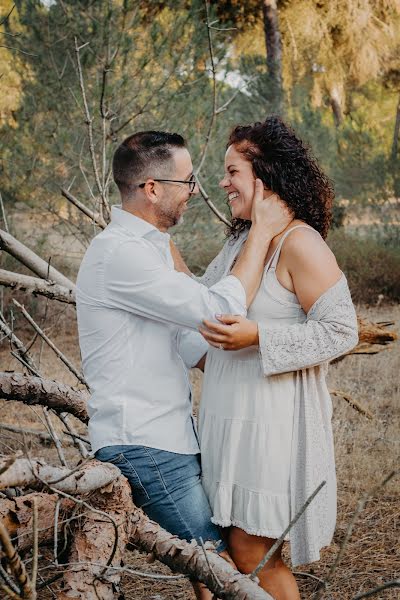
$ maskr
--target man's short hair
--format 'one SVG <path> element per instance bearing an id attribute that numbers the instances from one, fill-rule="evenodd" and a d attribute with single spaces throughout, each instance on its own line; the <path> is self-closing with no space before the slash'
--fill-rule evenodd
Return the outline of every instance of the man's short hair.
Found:
<path id="1" fill-rule="evenodd" d="M 125 139 L 115 152 L 113 159 L 113 172 L 114 180 L 120 191 L 122 197 L 128 197 L 138 184 L 144 183 L 149 177 L 160 178 L 170 176 L 174 172 L 173 153 L 173 148 L 181 148 L 186 146 L 184 138 L 176 133 L 152 131 L 137 132 Z"/>

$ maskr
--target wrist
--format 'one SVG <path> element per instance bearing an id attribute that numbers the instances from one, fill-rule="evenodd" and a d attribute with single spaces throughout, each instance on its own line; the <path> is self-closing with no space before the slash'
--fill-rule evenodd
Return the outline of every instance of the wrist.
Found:
<path id="1" fill-rule="evenodd" d="M 268 228 L 265 224 L 252 223 L 249 234 L 248 238 L 252 239 L 253 238 L 256 242 L 260 243 L 260 242 L 268 244 L 271 242 L 274 236 L 272 232 Z"/>

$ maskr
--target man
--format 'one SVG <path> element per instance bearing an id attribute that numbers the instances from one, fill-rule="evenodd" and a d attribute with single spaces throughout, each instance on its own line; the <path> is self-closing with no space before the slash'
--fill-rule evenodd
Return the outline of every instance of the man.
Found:
<path id="1" fill-rule="evenodd" d="M 288 217 L 279 206 L 266 219 L 268 201 L 264 201 L 261 181 L 256 183 L 254 219 L 247 242 L 230 275 L 208 289 L 186 274 L 175 270 L 167 230 L 180 221 L 191 196 L 198 192 L 190 156 L 181 135 L 152 131 L 135 133 L 127 138 L 115 152 L 113 163 L 114 179 L 120 191 L 122 206 L 112 208 L 112 221 L 90 244 L 79 271 L 77 282 L 77 304 L 79 335 L 84 373 L 91 388 L 89 434 L 97 459 L 117 465 L 130 482 L 134 502 L 165 529 L 185 539 L 220 540 L 220 531 L 210 522 L 211 512 L 200 482 L 199 447 L 191 412 L 190 389 L 187 369 L 198 365 L 208 346 L 196 331 L 204 319 L 213 320 L 218 313 L 246 315 L 246 308 L 256 293 L 262 274 L 265 256 L 270 240 L 286 226 Z M 198 598 L 210 598 L 209 592 L 200 586 L 194 586 Z M 218 551 L 224 551 L 225 545 L 220 541 Z"/>

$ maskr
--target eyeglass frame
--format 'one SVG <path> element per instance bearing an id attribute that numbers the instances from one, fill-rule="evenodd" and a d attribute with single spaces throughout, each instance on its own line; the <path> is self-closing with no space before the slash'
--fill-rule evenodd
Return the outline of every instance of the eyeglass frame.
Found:
<path id="1" fill-rule="evenodd" d="M 188 184 L 189 186 L 189 193 L 193 193 L 196 186 L 197 182 L 196 176 L 193 174 L 189 180 L 181 180 L 159 179 L 153 179 L 154 181 L 161 182 L 171 183 Z M 144 188 L 146 181 L 145 183 L 138 184 L 139 189 L 140 188 Z"/>

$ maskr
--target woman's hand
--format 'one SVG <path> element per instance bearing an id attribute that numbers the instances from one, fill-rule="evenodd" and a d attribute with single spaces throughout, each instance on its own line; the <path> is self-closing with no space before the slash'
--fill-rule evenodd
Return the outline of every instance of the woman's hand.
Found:
<path id="1" fill-rule="evenodd" d="M 262 181 L 256 178 L 252 207 L 252 226 L 263 229 L 269 232 L 271 239 L 280 234 L 290 223 L 293 219 L 293 213 L 281 199 L 277 194 L 271 192 L 268 197 L 264 197 L 265 192 Z"/>
<path id="2" fill-rule="evenodd" d="M 244 317 L 236 315 L 217 315 L 219 323 L 215 323 L 207 320 L 203 321 L 205 327 L 200 327 L 199 330 L 208 343 L 214 347 L 226 350 L 236 350 L 250 346 L 258 345 L 258 326 L 256 322 L 249 320 Z"/>

